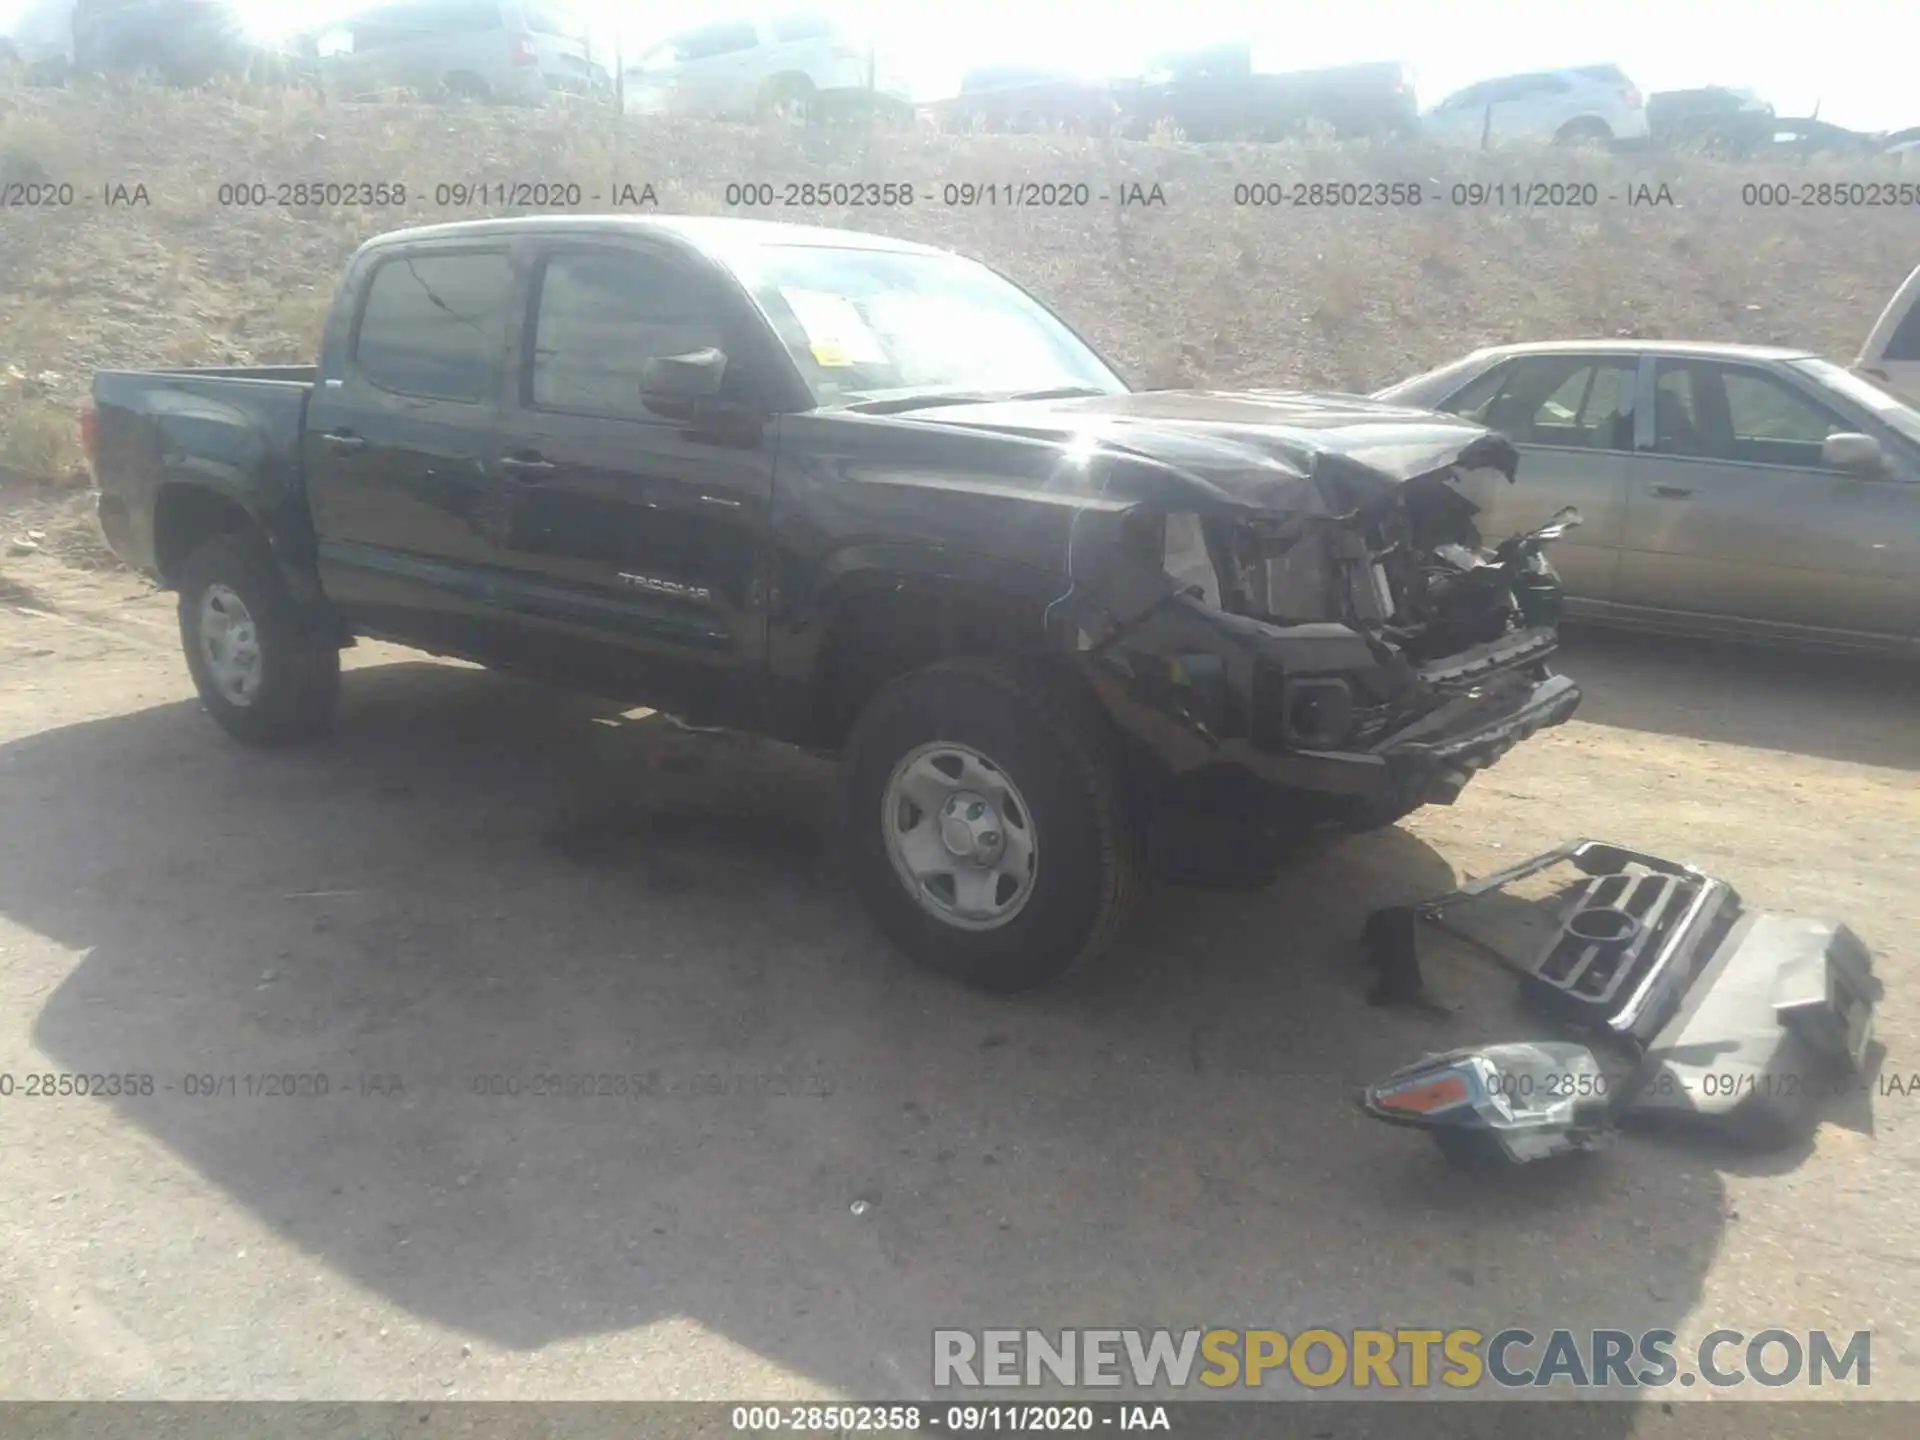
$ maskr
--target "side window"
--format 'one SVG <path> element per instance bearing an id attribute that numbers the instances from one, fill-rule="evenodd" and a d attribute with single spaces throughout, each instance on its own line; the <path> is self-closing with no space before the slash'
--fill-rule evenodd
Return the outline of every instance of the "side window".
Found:
<path id="1" fill-rule="evenodd" d="M 1773 376 L 1757 370 L 1708 364 L 1663 362 L 1658 367 L 1654 414 L 1655 452 L 1749 464 L 1819 468 L 1824 438 L 1851 428 L 1843 418 Z"/>
<path id="2" fill-rule="evenodd" d="M 539 287 L 533 352 L 524 398 L 534 407 L 621 418 L 652 419 L 639 400 L 642 370 L 649 359 L 724 346 L 721 325 L 681 268 L 651 256 L 615 251 L 557 252 L 547 261 Z"/>
<path id="3" fill-rule="evenodd" d="M 1889 339 L 1882 358 L 1889 361 L 1904 362 L 1920 361 L 1920 289 L 1911 298 L 1909 308 Z"/>
<path id="4" fill-rule="evenodd" d="M 1457 415 L 1477 423 L 1484 423 L 1484 415 L 1489 404 L 1507 384 L 1516 368 L 1512 364 L 1494 365 L 1435 407 L 1443 412 Z"/>
<path id="5" fill-rule="evenodd" d="M 644 77 L 665 75 L 676 68 L 688 58 L 685 40 L 671 40 L 657 45 L 643 53 L 628 69 L 627 74 Z"/>
<path id="6" fill-rule="evenodd" d="M 417 30 L 437 34 L 452 34 L 482 32 L 500 29 L 504 24 L 501 8 L 490 0 L 429 0 L 426 4 L 408 7 Z"/>
<path id="7" fill-rule="evenodd" d="M 1553 76 L 1534 74 L 1513 77 L 1496 83 L 1489 99 L 1496 102 L 1509 102 L 1533 99 L 1566 91 L 1569 87 L 1565 81 Z"/>
<path id="8" fill-rule="evenodd" d="M 1635 381 L 1634 361 L 1566 356 L 1545 356 L 1509 365 L 1499 383 L 1485 389 L 1486 376 L 1444 407 L 1498 431 L 1520 444 L 1627 450 L 1631 445 L 1630 399 Z"/>
<path id="9" fill-rule="evenodd" d="M 772 19 L 770 26 L 773 38 L 781 43 L 809 40 L 828 40 L 835 38 L 836 30 L 832 23 L 822 17 L 811 15 L 790 15 Z"/>
<path id="10" fill-rule="evenodd" d="M 1752 371 L 1728 370 L 1723 376 L 1731 433 L 1733 458 L 1756 463 L 1784 464 L 1813 468 L 1821 465 L 1822 442 L 1830 435 L 1854 428 L 1838 415 L 1771 376 Z"/>
<path id="11" fill-rule="evenodd" d="M 406 395 L 476 403 L 492 399 L 505 340 L 512 283 L 512 269 L 505 251 L 401 255 L 379 262 L 367 288 L 354 345 L 353 362 L 363 376 L 378 388 Z"/>
<path id="12" fill-rule="evenodd" d="M 1635 368 L 1627 363 L 1595 361 L 1578 365 L 1528 418 L 1526 439 L 1533 443 L 1605 449 L 1631 449 L 1631 423 L 1627 403 L 1634 390 Z"/>
<path id="13" fill-rule="evenodd" d="M 682 50 L 685 60 L 706 59 L 753 49 L 758 43 L 757 29 L 752 22 L 729 22 L 710 26 L 686 36 L 682 42 Z"/>

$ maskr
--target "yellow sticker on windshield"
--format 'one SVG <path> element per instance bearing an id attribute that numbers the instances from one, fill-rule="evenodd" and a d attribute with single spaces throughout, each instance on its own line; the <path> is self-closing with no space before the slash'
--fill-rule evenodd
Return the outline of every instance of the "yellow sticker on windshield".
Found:
<path id="1" fill-rule="evenodd" d="M 854 362 L 844 346 L 835 341 L 814 341 L 811 346 L 811 352 L 816 363 L 823 367 L 839 368 L 851 366 Z"/>

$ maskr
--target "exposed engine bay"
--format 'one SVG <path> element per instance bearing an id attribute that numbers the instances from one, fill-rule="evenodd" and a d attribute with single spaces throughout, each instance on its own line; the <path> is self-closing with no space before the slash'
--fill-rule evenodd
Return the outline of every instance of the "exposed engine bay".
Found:
<path id="1" fill-rule="evenodd" d="M 1506 478 L 1497 470 L 1452 468 L 1409 481 L 1399 493 L 1351 515 L 1303 514 L 1282 520 L 1180 514 L 1163 517 L 1160 543 L 1167 575 L 1209 605 L 1270 624 L 1288 626 L 1336 620 L 1391 643 L 1416 665 L 1498 640 L 1515 627 L 1551 626 L 1558 621 L 1558 586 L 1541 548 L 1579 523 L 1577 511 L 1564 511 L 1548 525 L 1487 550 L 1475 521 L 1480 509 L 1468 493 Z"/>

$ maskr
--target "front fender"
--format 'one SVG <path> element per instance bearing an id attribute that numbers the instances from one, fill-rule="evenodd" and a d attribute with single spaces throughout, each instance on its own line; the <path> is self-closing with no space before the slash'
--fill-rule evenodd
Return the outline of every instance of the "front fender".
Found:
<path id="1" fill-rule="evenodd" d="M 838 548 L 821 561 L 803 590 L 779 599 L 769 637 L 770 664 L 775 679 L 798 683 L 815 674 L 825 644 L 839 622 L 856 606 L 874 602 L 907 604 L 939 594 L 993 611 L 1016 632 L 1029 624 L 1035 649 L 1047 644 L 1048 609 L 1071 588 L 1064 578 L 1042 569 L 973 550 L 928 542 L 860 541 Z"/>

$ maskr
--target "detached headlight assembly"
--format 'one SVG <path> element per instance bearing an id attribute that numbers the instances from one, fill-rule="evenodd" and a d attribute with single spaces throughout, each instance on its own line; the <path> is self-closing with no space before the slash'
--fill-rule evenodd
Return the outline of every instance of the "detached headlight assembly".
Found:
<path id="1" fill-rule="evenodd" d="M 1572 1043 L 1541 1041 L 1460 1049 L 1428 1057 L 1363 1090 L 1359 1103 L 1367 1113 L 1388 1123 L 1427 1130 L 1450 1160 L 1469 1163 L 1491 1160 L 1520 1164 L 1563 1153 L 1591 1150 L 1605 1142 L 1609 1120 L 1609 1079 L 1590 1048 Z"/>

